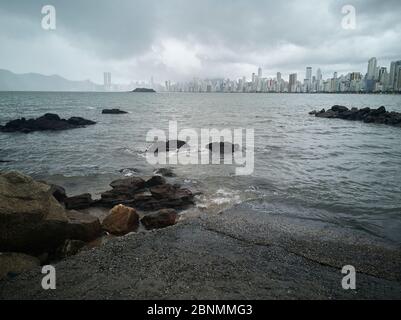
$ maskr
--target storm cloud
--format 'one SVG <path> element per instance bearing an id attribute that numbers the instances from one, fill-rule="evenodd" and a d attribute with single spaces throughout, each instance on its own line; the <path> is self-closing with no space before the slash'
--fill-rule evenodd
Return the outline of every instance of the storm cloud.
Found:
<path id="1" fill-rule="evenodd" d="M 148 80 L 152 75 L 157 81 L 190 79 L 194 77 L 222 77 L 237 78 L 249 75 L 262 65 L 265 76 L 274 76 L 278 70 L 286 75 L 292 72 L 300 72 L 302 77 L 306 66 L 321 67 L 327 77 L 333 72 L 366 71 L 367 59 L 376 55 L 381 66 L 388 66 L 391 60 L 401 60 L 401 2 L 397 0 L 364 0 L 342 1 L 295 0 L 290 1 L 248 0 L 206 0 L 202 1 L 184 0 L 80 0 L 51 0 L 47 1 L 31 0 L 8 1 L 0 0 L 0 68 L 20 73 L 33 72 L 48 74 L 58 74 L 74 80 L 91 79 L 101 83 L 103 71 L 111 71 L 116 82 L 128 82 L 132 80 Z M 57 15 L 57 29 L 49 32 L 41 28 L 41 10 L 44 5 L 54 5 Z M 343 5 L 353 5 L 356 10 L 356 30 L 342 29 Z"/>

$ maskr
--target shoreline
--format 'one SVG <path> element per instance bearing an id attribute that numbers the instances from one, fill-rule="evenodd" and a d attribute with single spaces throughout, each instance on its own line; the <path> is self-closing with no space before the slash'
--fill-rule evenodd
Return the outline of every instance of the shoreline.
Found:
<path id="1" fill-rule="evenodd" d="M 132 233 L 120 238 L 115 238 L 96 248 L 82 251 L 75 256 L 55 264 L 57 275 L 57 290 L 43 291 L 39 283 L 43 276 L 38 268 L 13 279 L 0 282 L 0 299 L 82 299 L 86 300 L 101 299 L 306 299 L 401 299 L 401 252 L 399 246 L 363 233 L 350 230 L 337 234 L 337 226 L 323 227 L 316 221 L 300 224 L 298 220 L 267 214 L 257 203 L 249 202 L 217 214 L 184 219 L 174 226 L 155 231 Z M 346 291 L 341 288 L 342 266 L 355 265 L 357 272 L 357 291 Z"/>

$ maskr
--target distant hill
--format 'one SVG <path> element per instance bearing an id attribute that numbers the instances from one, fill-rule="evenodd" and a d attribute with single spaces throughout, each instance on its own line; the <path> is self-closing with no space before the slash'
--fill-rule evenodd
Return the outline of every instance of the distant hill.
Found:
<path id="1" fill-rule="evenodd" d="M 0 69 L 0 91 L 103 91 L 103 86 L 98 85 L 90 81 L 71 81 L 57 75 L 50 76 L 34 73 L 20 74 L 16 74 L 9 71 Z"/>
<path id="2" fill-rule="evenodd" d="M 153 89 L 145 88 L 137 88 L 131 92 L 138 93 L 155 93 L 157 92 Z"/>

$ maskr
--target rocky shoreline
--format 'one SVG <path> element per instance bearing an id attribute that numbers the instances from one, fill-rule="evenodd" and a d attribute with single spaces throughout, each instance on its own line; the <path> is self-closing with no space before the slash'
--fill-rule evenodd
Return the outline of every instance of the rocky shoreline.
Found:
<path id="1" fill-rule="evenodd" d="M 184 220 L 173 226 L 155 231 L 131 233 L 123 237 L 118 237 L 97 248 L 83 251 L 54 265 L 57 271 L 57 289 L 45 291 L 40 286 L 42 275 L 39 267 L 8 280 L 0 282 L 0 299 L 55 299 L 80 299 L 84 300 L 103 299 L 226 299 L 246 300 L 253 299 L 401 299 L 401 261 L 400 248 L 356 231 L 337 230 L 337 225 L 319 225 L 319 221 L 308 221 L 307 227 L 295 218 L 270 215 L 262 209 L 254 211 L 253 205 L 241 205 L 216 215 L 202 215 L 197 218 Z M 357 290 L 343 290 L 341 283 L 343 276 L 342 267 L 346 265 L 354 265 L 357 271 Z"/>
<path id="2" fill-rule="evenodd" d="M 377 109 L 366 108 L 360 109 L 355 108 L 349 109 L 344 106 L 335 105 L 329 110 L 313 111 L 308 114 L 313 115 L 319 118 L 336 119 L 340 119 L 354 121 L 362 121 L 365 123 L 369 123 L 382 124 L 389 125 L 401 128 L 401 113 L 395 112 L 388 112 L 384 106 Z"/>
<path id="3" fill-rule="evenodd" d="M 121 236 L 137 231 L 141 225 L 146 230 L 151 230 L 163 228 L 173 225 L 177 222 L 179 217 L 178 212 L 194 204 L 194 196 L 190 190 L 184 189 L 177 185 L 171 185 L 161 176 L 155 176 L 145 179 L 135 177 L 116 180 L 110 184 L 112 190 L 104 192 L 99 200 L 93 200 L 91 194 L 85 194 L 72 197 L 67 196 L 64 188 L 35 180 L 18 172 L 0 173 L 0 252 L 6 253 L 0 256 L 0 273 L 4 277 L 14 276 L 20 272 L 20 265 L 35 266 L 31 262 L 37 259 L 41 264 L 48 263 L 69 257 L 77 253 L 89 243 L 101 238 L 106 235 Z M 81 210 L 90 208 L 104 208 L 105 211 L 111 209 L 105 218 L 101 220 Z"/>

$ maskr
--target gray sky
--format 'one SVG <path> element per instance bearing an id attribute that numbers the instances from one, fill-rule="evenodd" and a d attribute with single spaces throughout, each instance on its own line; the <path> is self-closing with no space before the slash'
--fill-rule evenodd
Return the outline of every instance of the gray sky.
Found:
<path id="1" fill-rule="evenodd" d="M 152 74 L 157 82 L 168 80 L 188 80 L 194 77 L 228 77 L 233 79 L 245 76 L 249 79 L 252 72 L 257 72 L 257 66 L 263 66 L 265 76 L 273 76 L 280 70 L 287 79 L 288 73 L 299 72 L 299 78 L 304 78 L 305 66 L 321 67 L 325 76 L 330 76 L 333 72 L 366 71 L 368 58 L 377 56 L 380 66 L 388 66 L 391 60 L 401 60 L 401 0 L 351 0 L 347 1 L 297 0 L 278 1 L 262 0 L 85 0 L 0 0 L 0 68 L 19 73 L 32 72 L 47 74 L 57 74 L 73 80 L 91 79 L 101 84 L 104 70 L 112 72 L 114 82 L 128 82 L 132 80 L 149 80 Z M 57 29 L 52 31 L 43 30 L 41 26 L 41 8 L 49 4 L 55 6 L 57 15 Z M 356 10 L 356 30 L 343 30 L 341 23 L 344 16 L 341 10 L 344 5 L 353 5 Z"/>

